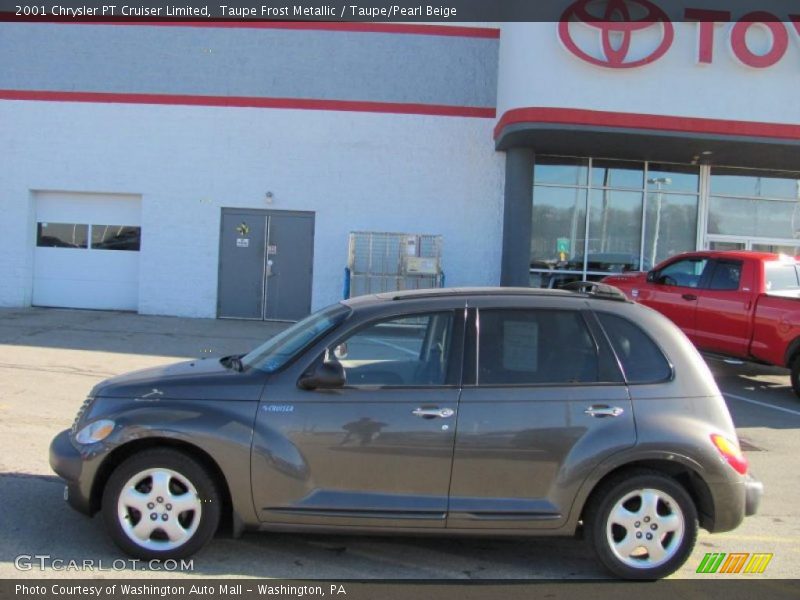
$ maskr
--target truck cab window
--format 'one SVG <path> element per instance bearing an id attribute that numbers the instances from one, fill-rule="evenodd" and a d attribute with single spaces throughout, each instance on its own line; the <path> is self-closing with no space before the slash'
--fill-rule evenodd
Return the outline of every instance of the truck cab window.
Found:
<path id="1" fill-rule="evenodd" d="M 656 281 L 662 285 L 689 287 L 695 288 L 699 287 L 703 274 L 708 264 L 708 260 L 704 258 L 689 258 L 671 263 L 658 272 Z"/>
<path id="2" fill-rule="evenodd" d="M 742 263 L 738 261 L 718 261 L 714 270 L 709 287 L 712 290 L 726 290 L 731 291 L 739 289 L 742 267 Z"/>

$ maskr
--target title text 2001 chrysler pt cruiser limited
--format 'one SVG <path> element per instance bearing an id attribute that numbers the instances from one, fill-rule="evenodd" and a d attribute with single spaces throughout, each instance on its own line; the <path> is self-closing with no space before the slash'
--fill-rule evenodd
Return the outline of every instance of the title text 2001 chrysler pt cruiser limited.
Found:
<path id="1" fill-rule="evenodd" d="M 436 290 L 360 297 L 327 308 L 294 325 L 246 355 L 192 361 L 115 377 L 96 386 L 81 408 L 72 429 L 57 436 L 51 446 L 51 466 L 67 482 L 70 505 L 89 515 L 101 510 L 109 534 L 124 551 L 141 558 L 187 557 L 209 541 L 224 518 L 237 533 L 247 529 L 384 533 L 388 531 L 505 536 L 573 535 L 581 528 L 603 565 L 619 577 L 660 578 L 679 568 L 693 549 L 699 525 L 713 532 L 730 530 L 756 511 L 763 487 L 748 474 L 729 412 L 707 367 L 687 338 L 661 314 L 627 301 L 617 289 L 595 284 L 571 292 L 505 288 Z"/>

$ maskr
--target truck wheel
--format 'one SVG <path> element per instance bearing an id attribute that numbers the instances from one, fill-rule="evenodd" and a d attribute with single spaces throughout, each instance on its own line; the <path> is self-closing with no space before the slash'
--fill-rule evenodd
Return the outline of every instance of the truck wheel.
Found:
<path id="1" fill-rule="evenodd" d="M 613 574 L 624 579 L 656 579 L 668 576 L 677 570 L 689 557 L 695 544 L 698 528 L 697 509 L 685 489 L 673 479 L 655 471 L 638 470 L 627 472 L 604 483 L 594 496 L 587 510 L 585 531 L 587 540 L 594 550 L 600 562 Z"/>
<path id="2" fill-rule="evenodd" d="M 214 481 L 202 465 L 183 453 L 169 449 L 152 449 L 135 454 L 116 467 L 106 484 L 102 500 L 102 513 L 106 528 L 114 542 L 127 554 L 146 560 L 187 557 L 201 549 L 215 535 L 220 519 L 220 496 Z"/>
<path id="3" fill-rule="evenodd" d="M 800 397 L 800 353 L 793 358 L 790 366 L 791 372 L 790 376 L 791 384 L 793 390 L 798 397 Z"/>

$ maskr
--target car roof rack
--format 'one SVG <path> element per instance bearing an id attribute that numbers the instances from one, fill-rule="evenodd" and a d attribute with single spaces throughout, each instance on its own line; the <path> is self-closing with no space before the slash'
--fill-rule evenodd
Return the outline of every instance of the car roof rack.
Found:
<path id="1" fill-rule="evenodd" d="M 460 296 L 467 297 L 490 296 L 517 296 L 521 295 L 530 296 L 571 296 L 568 292 L 558 289 L 550 289 L 519 287 L 468 287 L 464 288 L 433 288 L 401 291 L 397 292 L 383 292 L 374 295 L 380 299 L 389 299 L 395 301 L 425 298 L 450 297 Z"/>
<path id="2" fill-rule="evenodd" d="M 559 289 L 583 293 L 596 298 L 627 302 L 630 301 L 619 288 L 599 282 L 591 281 L 576 281 L 562 285 Z"/>

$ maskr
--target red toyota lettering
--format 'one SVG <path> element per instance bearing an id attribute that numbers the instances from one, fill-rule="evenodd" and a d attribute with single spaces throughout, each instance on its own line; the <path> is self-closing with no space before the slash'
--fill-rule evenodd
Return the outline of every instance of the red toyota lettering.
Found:
<path id="1" fill-rule="evenodd" d="M 764 11 L 754 11 L 746 15 L 733 26 L 731 33 L 731 47 L 736 58 L 744 64 L 754 68 L 764 68 L 772 66 L 780 60 L 786 52 L 788 45 L 788 34 L 785 27 L 776 16 Z M 756 54 L 747 46 L 747 33 L 753 25 L 764 26 L 769 29 L 771 36 L 771 47 L 765 54 Z"/>
<path id="2" fill-rule="evenodd" d="M 713 60 L 713 54 L 714 32 L 715 28 L 718 24 L 730 21 L 731 16 L 730 12 L 713 10 L 686 8 L 684 15 L 687 21 L 698 21 L 698 62 L 702 64 L 711 64 Z"/>

